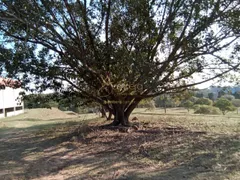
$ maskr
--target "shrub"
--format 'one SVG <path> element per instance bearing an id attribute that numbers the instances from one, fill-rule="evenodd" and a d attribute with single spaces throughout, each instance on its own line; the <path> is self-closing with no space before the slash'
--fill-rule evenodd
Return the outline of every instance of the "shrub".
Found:
<path id="1" fill-rule="evenodd" d="M 198 98 L 194 96 L 193 96 L 189 98 L 190 101 L 194 103 L 199 99 L 200 98 Z"/>
<path id="2" fill-rule="evenodd" d="M 233 101 L 232 99 L 232 104 L 236 107 L 240 107 L 240 99 L 234 99 Z"/>
<path id="3" fill-rule="evenodd" d="M 40 108 L 44 108 L 51 109 L 51 106 L 47 103 L 43 103 L 45 104 L 41 104 Z"/>
<path id="4" fill-rule="evenodd" d="M 224 95 L 220 98 L 224 98 L 230 101 L 234 100 L 236 98 L 232 95 L 225 94 L 227 95 Z"/>
<path id="5" fill-rule="evenodd" d="M 138 104 L 138 108 L 147 108 L 153 110 L 151 109 L 155 109 L 155 102 L 152 100 L 150 100 L 146 99 L 148 100 L 143 100 Z"/>
<path id="6" fill-rule="evenodd" d="M 220 112 L 218 108 L 206 105 L 201 105 L 197 106 L 197 107 L 194 113 L 197 114 L 220 114 Z"/>
<path id="7" fill-rule="evenodd" d="M 195 111 L 196 111 L 202 106 L 198 104 L 197 104 L 193 105 L 194 112 Z"/>
<path id="8" fill-rule="evenodd" d="M 207 98 L 199 98 L 195 103 L 195 104 L 204 105 L 212 105 L 213 104 L 212 100 L 211 100 Z"/>
<path id="9" fill-rule="evenodd" d="M 50 107 L 53 107 L 57 108 L 58 107 L 58 103 L 55 101 L 51 100 L 47 103 Z"/>
<path id="10" fill-rule="evenodd" d="M 232 104 L 236 107 L 237 111 L 237 113 L 238 113 L 240 105 L 240 99 L 234 99 L 233 101 L 232 99 Z"/>
<path id="11" fill-rule="evenodd" d="M 155 106 L 158 107 L 162 107 L 166 108 L 167 106 L 167 108 L 176 107 L 178 104 L 176 102 L 171 96 L 167 95 L 160 95 L 162 96 L 158 96 L 154 98 Z"/>

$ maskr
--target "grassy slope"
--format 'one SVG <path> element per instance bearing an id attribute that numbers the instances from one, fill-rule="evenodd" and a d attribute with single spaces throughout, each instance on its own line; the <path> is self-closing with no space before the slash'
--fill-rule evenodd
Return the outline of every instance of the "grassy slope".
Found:
<path id="1" fill-rule="evenodd" d="M 178 109 L 171 110 L 165 115 L 159 110 L 149 112 L 142 109 L 137 109 L 132 116 L 137 116 L 139 120 L 135 123 L 139 125 L 139 130 L 126 133 L 119 130 L 103 129 L 98 126 L 107 123 L 95 115 L 71 115 L 55 110 L 38 109 L 29 111 L 25 114 L 18 116 L 0 120 L 0 179 L 85 179 L 168 179 L 208 179 L 206 180 L 214 179 L 218 180 L 225 179 L 238 179 L 240 175 L 240 119 L 236 115 L 224 116 L 195 116 L 186 114 L 186 110 Z"/>
<path id="2" fill-rule="evenodd" d="M 0 127 L 2 126 L 16 128 L 22 128 L 26 127 L 27 128 L 33 126 L 45 125 L 50 124 L 62 123 L 75 120 L 80 121 L 84 119 L 90 119 L 96 117 L 96 115 L 94 114 L 84 114 L 78 115 L 72 112 L 63 112 L 59 110 L 56 108 L 49 109 L 39 108 L 40 109 L 35 109 L 25 110 L 25 113 L 17 116 L 9 117 L 2 119 L 0 119 L 0 123 L 1 123 Z"/>

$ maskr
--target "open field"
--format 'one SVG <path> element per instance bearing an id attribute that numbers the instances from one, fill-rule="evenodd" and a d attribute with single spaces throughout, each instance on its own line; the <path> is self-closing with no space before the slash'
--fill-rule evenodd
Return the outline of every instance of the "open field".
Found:
<path id="1" fill-rule="evenodd" d="M 69 112 L 67 113 L 59 111 L 56 109 L 32 109 L 21 115 L 0 120 L 0 179 L 16 179 L 57 180 L 65 179 L 70 180 L 87 179 L 117 179 L 121 180 L 126 179 L 136 180 L 140 179 L 171 180 L 187 179 L 200 180 L 223 180 L 227 179 L 234 180 L 238 180 L 240 176 L 240 117 L 236 114 L 231 114 L 224 116 L 208 116 L 188 114 L 186 110 L 182 109 L 170 109 L 165 115 L 163 110 L 147 111 L 144 109 L 136 109 L 131 117 L 137 116 L 138 120 L 133 122 L 137 128 L 133 129 L 117 128 L 119 129 L 103 128 L 101 125 L 110 123 L 94 114 L 85 114 L 77 115 Z"/>

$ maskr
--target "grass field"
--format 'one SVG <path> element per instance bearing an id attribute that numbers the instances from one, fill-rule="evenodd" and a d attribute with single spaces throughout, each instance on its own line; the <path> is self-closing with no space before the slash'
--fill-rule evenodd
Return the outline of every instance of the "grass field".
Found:
<path id="1" fill-rule="evenodd" d="M 232 113 L 225 116 L 220 115 L 216 116 L 197 115 L 189 114 L 183 109 L 174 109 L 168 110 L 166 115 L 162 109 L 148 111 L 145 109 L 136 109 L 133 113 L 131 118 L 136 116 L 138 120 L 133 122 L 137 128 L 126 129 L 122 128 L 115 129 L 103 128 L 102 125 L 110 123 L 94 114 L 83 114 L 77 115 L 70 112 L 62 112 L 56 109 L 34 109 L 28 111 L 24 114 L 18 116 L 0 119 L 0 179 L 15 179 L 60 180 L 64 179 L 68 180 L 83 179 L 83 180 L 114 179 L 122 180 L 127 179 L 179 180 L 183 179 L 204 180 L 239 180 L 240 174 L 240 115 Z"/>

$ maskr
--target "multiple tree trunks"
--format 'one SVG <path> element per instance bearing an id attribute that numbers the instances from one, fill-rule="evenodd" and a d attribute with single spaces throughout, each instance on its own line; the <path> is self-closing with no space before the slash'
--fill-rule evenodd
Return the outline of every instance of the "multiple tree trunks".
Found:
<path id="1" fill-rule="evenodd" d="M 112 123 L 111 124 L 111 125 L 116 126 L 120 125 L 124 126 L 128 126 L 130 125 L 129 121 L 129 117 L 132 112 L 138 104 L 140 102 L 140 98 L 139 100 L 135 100 L 133 103 L 127 104 L 127 105 L 123 103 L 124 104 L 111 104 L 112 108 L 106 107 L 107 108 L 109 112 L 109 116 L 108 116 L 107 120 L 111 120 L 111 116 L 114 115 L 114 118 Z"/>
<path id="2" fill-rule="evenodd" d="M 103 106 L 100 107 L 101 116 L 102 118 L 106 117 L 107 118 L 106 112 Z"/>
<path id="3" fill-rule="evenodd" d="M 106 108 L 103 106 L 102 105 L 99 109 L 100 114 L 101 112 L 101 117 L 104 118 L 108 119 L 106 120 L 111 120 L 112 119 L 112 115 L 113 115 L 112 111 L 110 111 Z M 108 116 L 107 114 L 108 111 Z"/>
<path id="4" fill-rule="evenodd" d="M 113 124 L 115 126 L 120 125 L 120 124 L 124 126 L 129 126 L 129 115 L 131 114 L 127 114 L 124 110 L 124 106 L 122 105 L 117 105 L 119 104 L 115 105 L 114 113 L 114 117 Z"/>
<path id="5" fill-rule="evenodd" d="M 107 119 L 107 120 L 111 120 L 112 118 L 112 114 L 113 116 L 112 112 L 109 112 Z"/>
<path id="6" fill-rule="evenodd" d="M 4 78 L 0 77 L 0 89 L 4 89 L 6 87 L 17 88 L 21 87 L 21 82 L 19 82 L 19 81 L 8 78 Z"/>

